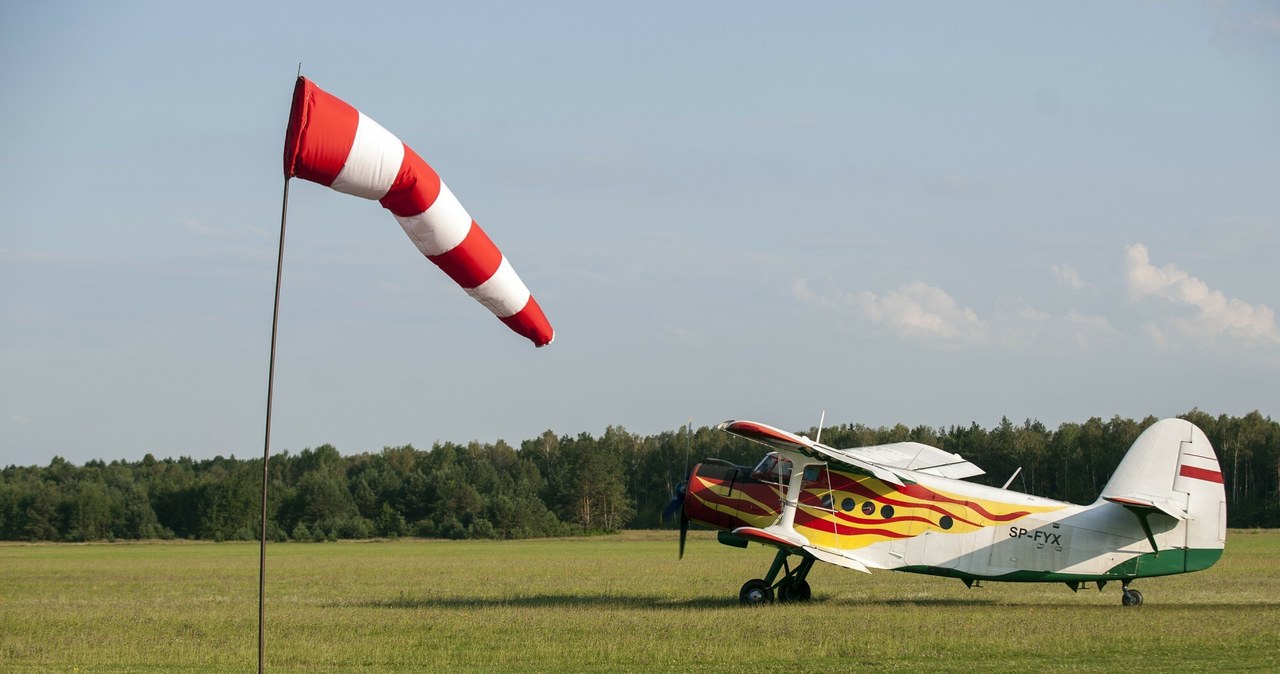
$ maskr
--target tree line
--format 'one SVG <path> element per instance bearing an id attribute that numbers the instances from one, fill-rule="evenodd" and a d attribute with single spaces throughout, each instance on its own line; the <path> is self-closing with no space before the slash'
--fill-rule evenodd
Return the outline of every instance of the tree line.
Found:
<path id="1" fill-rule="evenodd" d="M 443 538 L 528 538 L 661 527 L 660 514 L 694 462 L 713 456 L 743 465 L 754 465 L 764 453 L 761 447 L 706 426 L 641 436 L 612 425 L 601 435 L 556 436 L 551 430 L 514 448 L 506 443 L 438 443 L 427 451 L 404 445 L 345 457 L 330 445 L 272 456 L 269 465 L 268 535 L 275 540 L 313 541 L 408 536 Z M 57 456 L 46 466 L 9 466 L 0 471 L 0 540 L 93 541 L 128 539 L 252 540 L 260 532 L 262 459 L 157 459 L 148 453 L 140 462 L 92 460 L 79 467 Z M 1055 431 L 1031 419 L 1017 426 L 1006 418 L 990 430 L 975 424 L 943 428 L 846 424 L 822 428 L 822 442 L 838 448 L 913 440 L 957 453 L 988 471 L 974 481 L 999 487 L 1020 468 L 1011 489 L 1076 503 L 1092 503 L 1132 442 L 1155 418 L 1138 421 L 1117 416 L 1107 422 L 1095 417 L 1083 423 L 1062 423 Z M 1194 410 L 1181 416 L 1203 429 L 1216 449 L 1223 472 L 1231 527 L 1280 527 L 1280 424 L 1256 411 L 1237 418 Z"/>

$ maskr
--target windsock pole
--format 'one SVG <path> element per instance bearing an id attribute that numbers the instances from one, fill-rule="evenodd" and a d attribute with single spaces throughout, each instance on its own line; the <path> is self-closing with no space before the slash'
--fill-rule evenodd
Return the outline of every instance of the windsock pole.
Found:
<path id="1" fill-rule="evenodd" d="M 263 674 L 265 665 L 265 624 L 264 620 L 266 552 L 268 509 L 268 495 L 269 463 L 273 394 L 278 324 L 281 290 L 286 223 L 290 179 L 286 177 L 284 182 L 272 325 L 268 385 L 267 394 L 261 502 L 261 522 L 258 605 L 258 673 Z"/>

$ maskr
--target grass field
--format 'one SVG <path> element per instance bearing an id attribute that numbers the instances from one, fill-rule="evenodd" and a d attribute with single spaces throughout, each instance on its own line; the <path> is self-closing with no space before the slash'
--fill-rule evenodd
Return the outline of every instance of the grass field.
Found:
<path id="1" fill-rule="evenodd" d="M 1121 607 L 1118 584 L 1074 594 L 1063 585 L 990 584 L 970 590 L 956 580 L 883 572 L 867 575 L 819 564 L 810 575 L 814 602 L 746 610 L 736 604 L 739 585 L 767 570 L 772 551 L 758 546 L 740 550 L 718 545 L 710 533 L 692 532 L 685 560 L 676 562 L 675 532 L 634 532 L 612 537 L 506 542 L 401 541 L 268 545 L 267 669 L 272 672 L 565 671 L 734 671 L 843 672 L 855 669 L 943 671 L 1167 671 L 1278 670 L 1280 659 L 1280 532 L 1232 531 L 1221 563 L 1202 573 L 1137 581 L 1147 600 L 1142 608 Z M 257 670 L 257 544 L 143 543 L 86 545 L 0 544 L 0 672 L 244 672 Z"/>

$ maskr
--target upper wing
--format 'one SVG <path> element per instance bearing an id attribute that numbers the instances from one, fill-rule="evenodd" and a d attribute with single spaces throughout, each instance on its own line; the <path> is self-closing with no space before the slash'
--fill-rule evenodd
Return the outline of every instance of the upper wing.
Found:
<path id="1" fill-rule="evenodd" d="M 909 470 L 952 479 L 959 479 L 984 474 L 983 470 L 959 455 L 916 442 L 905 442 L 846 449 L 835 449 L 801 436 L 756 422 L 746 421 L 725 421 L 718 428 L 776 449 L 796 451 L 811 457 L 831 461 L 894 484 L 903 484 L 893 469 Z"/>
<path id="2" fill-rule="evenodd" d="M 730 420 L 719 424 L 716 428 L 777 449 L 804 452 L 810 447 L 817 444 L 805 437 L 800 436 L 760 423 L 749 421 Z"/>
<path id="3" fill-rule="evenodd" d="M 777 450 L 797 452 L 810 457 L 833 462 L 862 473 L 871 475 L 883 481 L 902 486 L 902 480 L 891 470 L 813 441 L 805 437 L 790 433 L 758 422 L 730 420 L 719 424 L 717 428 L 773 448 Z"/>

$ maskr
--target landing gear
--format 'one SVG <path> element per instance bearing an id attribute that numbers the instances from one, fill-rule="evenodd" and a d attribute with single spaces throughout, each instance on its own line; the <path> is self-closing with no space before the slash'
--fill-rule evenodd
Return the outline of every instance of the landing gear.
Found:
<path id="1" fill-rule="evenodd" d="M 1143 602 L 1143 597 L 1140 591 L 1133 589 L 1129 589 L 1127 585 L 1123 588 L 1122 595 L 1122 602 L 1123 606 L 1141 606 Z"/>
<path id="2" fill-rule="evenodd" d="M 805 602 L 811 600 L 811 589 L 806 578 L 816 559 L 801 553 L 802 561 L 793 569 L 787 564 L 791 552 L 780 548 L 768 573 L 764 579 L 755 579 L 748 581 L 742 586 L 739 596 L 740 603 L 746 606 L 758 606 L 773 602 L 775 598 L 782 603 Z"/>
<path id="3" fill-rule="evenodd" d="M 811 596 L 811 590 L 809 585 L 806 580 L 788 577 L 784 577 L 778 584 L 777 592 L 778 600 L 783 603 L 800 602 L 806 602 L 810 600 Z"/>
<path id="4" fill-rule="evenodd" d="M 772 588 L 769 583 L 761 579 L 748 580 L 742 587 L 739 596 L 740 603 L 745 606 L 755 607 L 774 602 L 774 593 Z"/>

